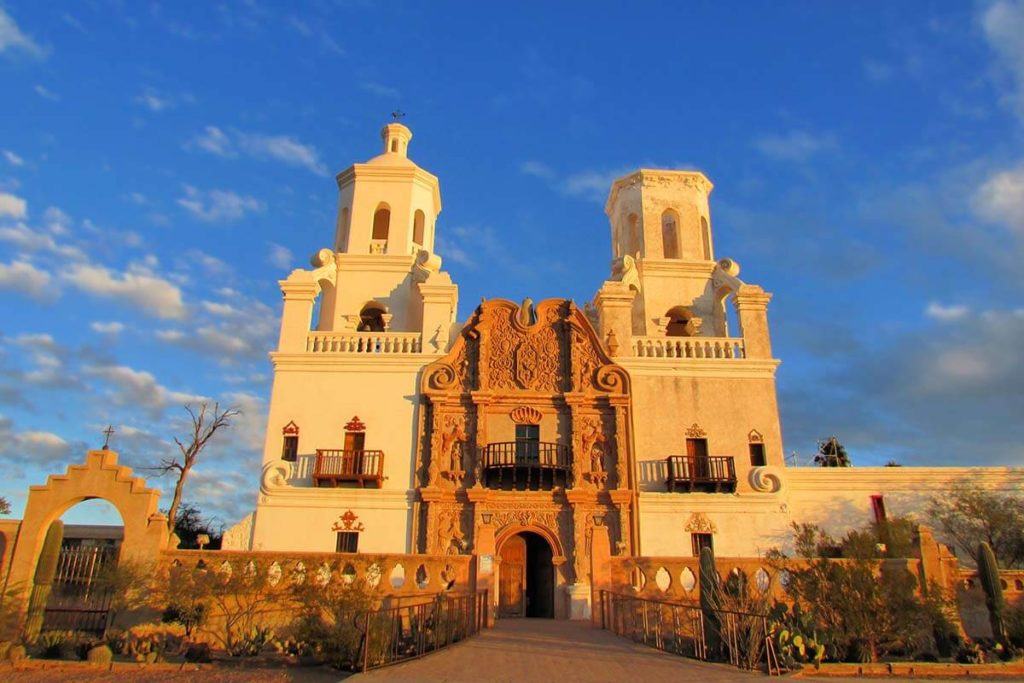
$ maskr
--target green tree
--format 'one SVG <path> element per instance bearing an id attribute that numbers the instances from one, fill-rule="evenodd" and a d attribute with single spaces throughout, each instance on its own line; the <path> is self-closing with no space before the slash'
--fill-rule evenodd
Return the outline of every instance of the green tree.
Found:
<path id="1" fill-rule="evenodd" d="M 0 495 L 0 513 L 5 515 L 11 513 L 11 506 L 9 501 L 4 497 Z"/>
<path id="2" fill-rule="evenodd" d="M 813 461 L 820 466 L 825 467 L 851 467 L 852 463 L 845 449 L 836 436 L 832 436 L 827 439 L 818 442 L 819 450 Z"/>
<path id="3" fill-rule="evenodd" d="M 213 519 L 206 517 L 194 503 L 184 502 L 180 505 L 175 521 L 174 532 L 179 538 L 179 549 L 195 549 L 199 548 L 198 539 L 199 535 L 205 534 L 210 538 L 210 542 L 204 546 L 205 549 L 212 550 L 220 549 L 224 530 L 223 525 Z"/>
<path id="4" fill-rule="evenodd" d="M 971 560 L 973 564 L 978 565 L 978 543 L 985 542 L 989 544 L 1001 568 L 1015 568 L 1024 567 L 1024 500 L 1010 494 L 977 488 L 969 482 L 959 482 L 948 490 L 931 498 L 927 516 L 936 521 L 946 539 L 951 541 L 960 556 Z"/>

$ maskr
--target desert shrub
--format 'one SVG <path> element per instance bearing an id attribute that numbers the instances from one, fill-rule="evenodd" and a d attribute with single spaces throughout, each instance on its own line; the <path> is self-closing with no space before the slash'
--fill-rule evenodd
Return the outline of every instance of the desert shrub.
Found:
<path id="1" fill-rule="evenodd" d="M 1008 639 L 1015 646 L 1019 648 L 1024 647 L 1024 604 L 1008 609 L 1006 613 L 1005 626 Z"/>
<path id="2" fill-rule="evenodd" d="M 372 600 L 366 585 L 360 581 L 330 581 L 323 585 L 316 581 L 294 584 L 291 589 L 298 616 L 288 628 L 286 639 L 303 644 L 305 648 L 327 663 L 338 668 L 351 668 L 357 663 L 361 651 L 363 629 L 358 617 L 371 607 Z"/>
<path id="3" fill-rule="evenodd" d="M 137 661 L 146 661 L 148 656 L 152 655 L 157 658 L 180 654 L 185 642 L 185 634 L 184 627 L 179 624 L 153 623 L 147 623 L 134 626 L 116 635 L 111 638 L 113 648 L 118 654 L 133 658 Z"/>
<path id="4" fill-rule="evenodd" d="M 912 657 L 936 652 L 937 632 L 947 636 L 952 624 L 950 602 L 941 590 L 933 586 L 924 597 L 920 594 L 918 580 L 908 569 L 905 561 L 893 558 L 898 554 L 907 555 L 912 543 L 912 525 L 895 519 L 890 523 L 853 531 L 837 541 L 815 525 L 794 525 L 794 545 L 803 563 L 787 563 L 785 555 L 776 550 L 769 553 L 769 561 L 788 572 L 787 594 L 801 608 L 801 632 L 814 632 L 816 644 L 825 646 L 825 657 L 851 661 L 877 662 L 880 657 Z M 822 557 L 835 548 L 841 549 L 841 559 Z"/>
<path id="5" fill-rule="evenodd" d="M 190 637 L 195 629 L 205 623 L 206 613 L 206 604 L 193 602 L 187 598 L 183 604 L 172 603 L 165 608 L 161 616 L 163 623 L 176 623 L 181 625 L 184 629 L 186 637 Z"/>
<path id="6" fill-rule="evenodd" d="M 254 626 L 246 631 L 240 631 L 228 648 L 228 654 L 237 657 L 251 657 L 260 654 L 263 650 L 273 639 L 273 631 L 269 628 L 261 626 Z"/>
<path id="7" fill-rule="evenodd" d="M 68 656 L 74 647 L 74 634 L 66 631 L 46 631 L 39 634 L 36 640 L 37 656 L 43 659 L 62 659 Z"/>

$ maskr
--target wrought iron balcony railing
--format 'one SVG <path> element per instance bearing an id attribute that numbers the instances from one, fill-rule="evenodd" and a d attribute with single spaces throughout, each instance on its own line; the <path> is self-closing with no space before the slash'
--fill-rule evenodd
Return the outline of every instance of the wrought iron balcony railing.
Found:
<path id="1" fill-rule="evenodd" d="M 318 487 L 336 487 L 340 484 L 353 482 L 360 487 L 370 485 L 380 488 L 383 478 L 384 452 L 379 450 L 357 450 L 317 449 L 313 475 L 314 485 Z"/>
<path id="2" fill-rule="evenodd" d="M 525 440 L 498 442 L 486 445 L 482 450 L 482 466 L 485 487 L 496 489 L 515 490 L 550 490 L 555 487 L 565 487 L 571 467 L 571 452 L 569 446 L 563 444 Z"/>
<path id="3" fill-rule="evenodd" d="M 667 487 L 670 492 L 734 492 L 736 487 L 736 478 L 734 458 L 729 456 L 691 456 L 673 455 L 666 458 L 668 468 Z"/>

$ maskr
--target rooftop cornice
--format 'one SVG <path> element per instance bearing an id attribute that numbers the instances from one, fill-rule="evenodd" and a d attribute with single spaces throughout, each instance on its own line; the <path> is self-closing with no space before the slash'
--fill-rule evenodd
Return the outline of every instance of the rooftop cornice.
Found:
<path id="1" fill-rule="evenodd" d="M 367 179 L 380 182 L 413 183 L 418 184 L 432 191 L 435 207 L 435 213 L 440 214 L 442 207 L 438 177 L 410 162 L 408 165 L 392 165 L 356 163 L 336 175 L 337 184 L 340 190 L 353 183 L 358 179 Z"/>
<path id="2" fill-rule="evenodd" d="M 700 190 L 705 194 L 710 194 L 714 186 L 712 182 L 700 171 L 688 170 L 677 170 L 642 168 L 613 181 L 605 207 L 606 214 L 610 216 L 618 193 L 622 189 L 637 185 L 648 187 L 662 186 L 667 184 L 678 183 Z"/>

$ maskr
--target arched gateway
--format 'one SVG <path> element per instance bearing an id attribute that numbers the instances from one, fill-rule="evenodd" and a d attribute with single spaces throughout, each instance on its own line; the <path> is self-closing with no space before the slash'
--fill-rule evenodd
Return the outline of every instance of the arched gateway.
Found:
<path id="1" fill-rule="evenodd" d="M 485 301 L 478 307 L 448 354 L 423 370 L 421 393 L 413 538 L 419 552 L 450 554 L 477 553 L 483 566 L 493 565 L 497 581 L 495 600 L 500 615 L 569 617 L 589 601 L 590 541 L 594 524 L 607 526 L 618 552 L 631 553 L 636 535 L 629 375 L 609 359 L 588 318 L 571 301 L 554 299 L 520 305 L 501 299 Z"/>

